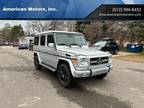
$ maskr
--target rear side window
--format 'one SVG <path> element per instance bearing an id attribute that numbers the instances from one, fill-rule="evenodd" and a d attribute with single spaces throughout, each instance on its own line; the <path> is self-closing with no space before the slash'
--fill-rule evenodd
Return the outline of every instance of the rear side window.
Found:
<path id="1" fill-rule="evenodd" d="M 41 46 L 45 46 L 45 35 L 41 36 L 40 44 Z"/>
<path id="2" fill-rule="evenodd" d="M 39 43 L 39 37 L 35 37 L 34 40 L 34 45 L 38 45 Z"/>
<path id="3" fill-rule="evenodd" d="M 47 45 L 50 43 L 54 43 L 54 40 L 53 35 L 47 35 Z"/>

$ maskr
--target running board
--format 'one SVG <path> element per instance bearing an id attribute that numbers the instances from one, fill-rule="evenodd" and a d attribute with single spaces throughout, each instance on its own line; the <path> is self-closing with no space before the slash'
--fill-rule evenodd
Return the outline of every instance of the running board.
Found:
<path id="1" fill-rule="evenodd" d="M 42 63 L 39 64 L 46 68 L 54 72 L 57 70 L 53 68 L 52 67 Z"/>

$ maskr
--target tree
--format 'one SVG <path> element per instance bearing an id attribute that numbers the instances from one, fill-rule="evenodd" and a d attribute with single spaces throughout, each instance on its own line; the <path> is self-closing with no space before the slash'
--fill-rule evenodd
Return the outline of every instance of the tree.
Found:
<path id="1" fill-rule="evenodd" d="M 28 21 L 27 24 L 26 29 L 29 34 L 33 34 L 37 32 L 41 32 L 49 30 L 49 27 L 50 21 Z"/>
<path id="2" fill-rule="evenodd" d="M 10 40 L 11 36 L 10 38 L 11 27 L 10 24 L 6 23 L 4 27 L 2 28 L 1 33 L 1 37 L 5 40 Z"/>
<path id="3" fill-rule="evenodd" d="M 104 37 L 107 35 L 108 26 L 104 21 L 102 25 L 101 31 Z"/>
<path id="4" fill-rule="evenodd" d="M 90 21 L 77 21 L 75 25 L 77 25 L 75 27 L 77 32 L 85 33 L 84 32 L 84 31 L 86 27 L 86 26 L 90 24 Z"/>
<path id="5" fill-rule="evenodd" d="M 4 27 L 9 28 L 11 27 L 11 24 L 9 23 L 5 23 Z"/>
<path id="6" fill-rule="evenodd" d="M 124 44 L 127 40 L 128 42 L 130 38 L 128 30 L 127 23 L 126 21 L 117 21 L 115 22 L 109 27 L 108 32 L 111 32 L 111 37 L 117 41 L 119 45 L 120 48 L 123 48 L 124 46 Z"/>
<path id="7" fill-rule="evenodd" d="M 16 25 L 12 27 L 10 26 L 5 26 L 2 30 L 2 38 L 6 40 L 11 42 L 14 41 L 18 41 L 19 38 L 23 36 L 24 36 L 24 32 L 22 27 L 20 26 L 22 25 Z"/>
<path id="8" fill-rule="evenodd" d="M 101 38 L 110 37 L 111 32 L 108 32 L 108 30 L 110 26 L 111 24 L 112 26 L 111 22 L 107 21 L 108 22 L 104 21 L 91 21 L 90 23 L 86 23 L 84 26 L 83 24 L 84 28 L 85 29 L 80 29 L 84 31 L 82 31 L 85 35 L 87 40 L 91 41 L 91 43 L 94 43 Z"/>
<path id="9" fill-rule="evenodd" d="M 129 32 L 132 37 L 133 42 L 135 40 L 136 40 L 140 42 L 140 41 L 144 41 L 144 22 L 142 21 L 132 21 L 128 23 L 129 31 Z"/>
<path id="10" fill-rule="evenodd" d="M 73 31 L 74 29 L 74 27 L 75 21 L 29 21 L 27 24 L 26 28 L 27 34 L 33 34 L 38 32 L 42 32 L 50 30 L 54 30 L 65 31 L 63 30 L 69 31 Z"/>
<path id="11" fill-rule="evenodd" d="M 11 28 L 10 36 L 12 41 L 18 41 L 19 38 L 24 36 L 24 32 L 22 27 L 20 26 L 22 25 L 16 25 Z"/>

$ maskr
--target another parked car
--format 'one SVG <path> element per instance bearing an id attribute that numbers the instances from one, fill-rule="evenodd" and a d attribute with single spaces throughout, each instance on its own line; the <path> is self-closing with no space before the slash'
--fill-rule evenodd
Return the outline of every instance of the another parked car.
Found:
<path id="1" fill-rule="evenodd" d="M 66 88 L 70 87 L 72 83 L 75 78 L 89 77 L 93 77 L 94 76 L 99 79 L 101 79 L 105 78 L 112 68 L 111 61 L 111 54 L 107 52 L 100 51 L 93 48 L 88 47 L 87 43 L 83 34 L 75 32 L 57 31 L 49 31 L 47 32 L 37 33 L 34 39 L 34 65 L 37 70 L 40 70 L 42 66 L 47 68 L 51 70 L 57 74 L 58 80 L 61 85 Z"/>
<path id="2" fill-rule="evenodd" d="M 5 44 L 2 42 L 0 42 L 0 46 L 3 46 Z"/>
<path id="3" fill-rule="evenodd" d="M 18 47 L 18 42 L 15 42 L 13 43 L 12 44 L 13 47 Z"/>
<path id="4" fill-rule="evenodd" d="M 25 38 L 21 38 L 20 40 L 19 38 L 19 42 L 18 49 L 28 49 L 29 47 L 27 40 Z"/>
<path id="5" fill-rule="evenodd" d="M 28 49 L 28 44 L 19 44 L 18 47 L 18 49 Z"/>
<path id="6" fill-rule="evenodd" d="M 105 39 L 98 41 L 94 44 L 94 48 L 95 47 L 100 50 L 105 51 L 107 51 L 111 53 L 112 54 L 118 54 L 119 48 L 118 44 L 112 39 Z"/>

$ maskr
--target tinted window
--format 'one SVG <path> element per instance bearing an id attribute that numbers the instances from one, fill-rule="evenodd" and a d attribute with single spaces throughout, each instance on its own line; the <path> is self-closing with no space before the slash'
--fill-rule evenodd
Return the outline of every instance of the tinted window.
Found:
<path id="1" fill-rule="evenodd" d="M 38 45 L 39 43 L 39 37 L 35 37 L 34 40 L 34 45 Z"/>
<path id="2" fill-rule="evenodd" d="M 45 46 L 45 36 L 41 36 L 41 41 L 40 42 L 41 46 Z"/>
<path id="3" fill-rule="evenodd" d="M 47 44 L 50 43 L 54 43 L 54 40 L 53 35 L 48 35 L 47 38 Z"/>
<path id="4" fill-rule="evenodd" d="M 110 45 L 117 45 L 117 43 L 115 42 L 110 42 Z"/>

